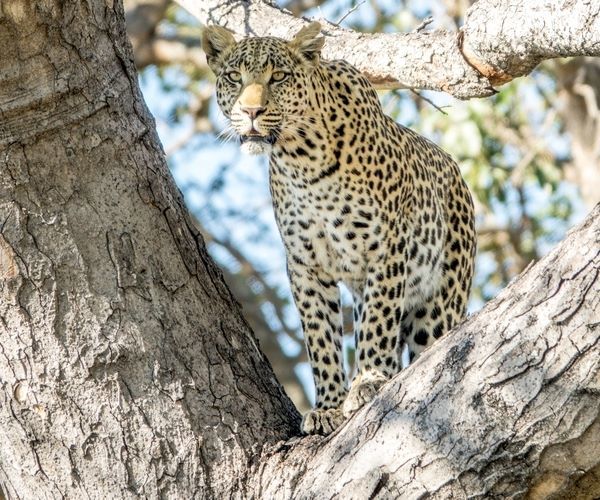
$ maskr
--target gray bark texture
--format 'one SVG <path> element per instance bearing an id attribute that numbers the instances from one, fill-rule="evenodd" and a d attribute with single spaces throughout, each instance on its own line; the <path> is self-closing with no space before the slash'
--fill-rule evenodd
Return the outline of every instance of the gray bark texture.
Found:
<path id="1" fill-rule="evenodd" d="M 288 437 L 298 429 L 299 416 L 279 386 L 214 263 L 210 260 L 167 168 L 154 125 L 140 95 L 120 2 L 30 2 L 26 0 L 1 3 L 0 32 L 0 393 L 0 483 L 9 498 L 178 498 L 211 497 L 241 487 L 262 444 Z"/>
<path id="2" fill-rule="evenodd" d="M 298 437 L 299 416 L 281 389 L 188 214 L 166 166 L 153 123 L 140 95 L 120 3 L 98 0 L 83 2 L 32 2 L 21 0 L 0 4 L 0 358 L 0 486 L 8 498 L 358 498 L 592 498 L 600 496 L 600 205 L 550 254 L 516 280 L 493 302 L 435 345 L 414 364 L 387 384 L 378 397 L 330 437 Z"/>
<path id="3" fill-rule="evenodd" d="M 419 360 L 388 383 L 373 402 L 358 413 L 328 440 L 316 437 L 276 446 L 263 456 L 256 493 L 258 498 L 435 498 L 439 499 L 494 498 L 599 498 L 600 487 L 600 205 L 553 252 L 520 275 L 498 297 L 423 354 Z"/>
<path id="4" fill-rule="evenodd" d="M 469 8 L 464 24 L 458 32 L 441 30 L 391 34 L 372 34 L 349 31 L 319 18 L 327 39 L 323 52 L 325 59 L 344 59 L 356 66 L 379 88 L 406 88 L 444 91 L 460 99 L 489 96 L 496 92 L 493 87 L 529 73 L 541 60 L 578 55 L 600 56 L 600 2 L 593 0 L 479 0 Z M 241 36 L 251 35 L 289 37 L 309 22 L 295 17 L 289 12 L 261 0 L 234 2 L 230 0 L 174 0 L 188 10 L 202 23 L 223 25 Z"/>

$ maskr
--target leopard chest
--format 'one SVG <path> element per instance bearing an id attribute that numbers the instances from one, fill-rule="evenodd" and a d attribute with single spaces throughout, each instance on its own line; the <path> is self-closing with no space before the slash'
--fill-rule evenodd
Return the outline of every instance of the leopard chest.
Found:
<path id="1" fill-rule="evenodd" d="M 380 246 L 378 242 L 382 233 L 378 209 L 364 199 L 356 195 L 350 190 L 345 190 L 340 183 L 325 182 L 320 186 L 299 187 L 290 182 L 283 185 L 271 184 L 276 216 L 289 261 L 314 268 L 327 273 L 335 280 L 350 283 L 364 280 L 367 270 L 367 265 Z"/>

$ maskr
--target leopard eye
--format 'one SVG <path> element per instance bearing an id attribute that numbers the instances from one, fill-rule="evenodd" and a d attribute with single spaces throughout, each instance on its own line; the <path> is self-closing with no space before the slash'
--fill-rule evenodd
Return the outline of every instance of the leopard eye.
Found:
<path id="1" fill-rule="evenodd" d="M 237 71 L 231 71 L 225 74 L 226 79 L 232 83 L 240 83 L 242 79 L 241 73 Z"/>
<path id="2" fill-rule="evenodd" d="M 277 83 L 281 82 L 285 80 L 289 77 L 289 73 L 287 73 L 283 71 L 276 71 L 272 73 L 271 77 L 271 81 Z"/>

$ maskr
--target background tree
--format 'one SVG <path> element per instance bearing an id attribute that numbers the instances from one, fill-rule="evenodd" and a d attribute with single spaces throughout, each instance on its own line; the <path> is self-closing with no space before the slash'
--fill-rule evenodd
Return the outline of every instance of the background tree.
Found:
<path id="1" fill-rule="evenodd" d="M 598 483 L 599 305 L 600 233 L 598 208 L 565 242 L 454 334 L 433 347 L 418 363 L 395 379 L 380 397 L 331 438 L 295 438 L 299 416 L 282 393 L 212 261 L 207 257 L 200 231 L 191 220 L 165 166 L 152 121 L 141 99 L 125 35 L 121 6 L 98 1 L 79 4 L 13 2 L 1 5 L 0 38 L 6 54 L 0 61 L 0 275 L 0 443 L 0 483 L 10 497 L 169 497 L 290 496 L 305 494 L 370 496 L 411 495 L 455 496 L 528 494 L 540 498 L 554 493 L 596 495 Z"/>

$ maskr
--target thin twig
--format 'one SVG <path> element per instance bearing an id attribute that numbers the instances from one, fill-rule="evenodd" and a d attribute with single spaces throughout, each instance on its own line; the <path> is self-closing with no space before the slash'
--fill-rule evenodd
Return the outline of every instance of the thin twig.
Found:
<path id="1" fill-rule="evenodd" d="M 412 31 L 416 33 L 423 31 L 428 25 L 432 23 L 434 19 L 432 18 L 434 17 L 430 16 L 426 18 Z"/>
<path id="2" fill-rule="evenodd" d="M 197 128 L 194 123 L 194 125 L 172 144 L 165 148 L 165 156 L 168 158 L 172 157 L 175 153 L 187 145 L 196 134 L 198 132 Z"/>
<path id="3" fill-rule="evenodd" d="M 423 100 L 429 104 L 437 110 L 445 115 L 447 115 L 448 114 L 444 111 L 444 107 L 445 108 L 451 107 L 447 105 L 441 107 L 437 105 L 432 101 L 418 92 L 413 89 L 408 89 L 419 98 Z"/>
<path id="4" fill-rule="evenodd" d="M 362 0 L 344 14 L 334 25 L 339 27 L 340 24 L 351 14 L 355 11 L 366 2 L 366 0 Z"/>

